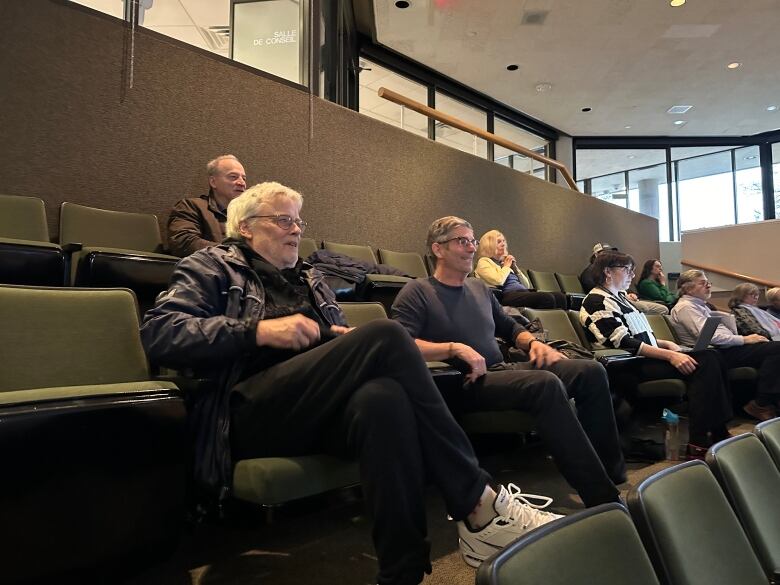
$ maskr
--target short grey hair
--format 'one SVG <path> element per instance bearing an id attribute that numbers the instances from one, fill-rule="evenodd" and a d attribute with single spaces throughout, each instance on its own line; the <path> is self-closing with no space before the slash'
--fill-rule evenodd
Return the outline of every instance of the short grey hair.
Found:
<path id="1" fill-rule="evenodd" d="M 744 284 L 737 285 L 733 291 L 728 303 L 729 308 L 733 309 L 740 305 L 748 295 L 755 294 L 760 294 L 760 290 L 758 286 L 752 283 L 742 283 Z"/>
<path id="2" fill-rule="evenodd" d="M 221 155 L 213 159 L 207 163 L 206 168 L 208 177 L 217 176 L 219 168 L 219 163 L 223 160 L 229 159 L 234 160 L 240 164 L 241 164 L 237 157 L 231 154 L 224 154 L 226 155 Z"/>
<path id="3" fill-rule="evenodd" d="M 227 209 L 226 234 L 227 238 L 243 240 L 240 230 L 240 225 L 253 215 L 260 215 L 260 206 L 272 204 L 280 199 L 284 199 L 294 202 L 300 208 L 303 203 L 303 196 L 296 191 L 277 182 L 265 182 L 251 187 L 230 202 Z"/>
<path id="4" fill-rule="evenodd" d="M 769 302 L 773 302 L 777 299 L 780 299 L 780 287 L 774 287 L 767 290 L 765 294 L 766 298 Z"/>
<path id="5" fill-rule="evenodd" d="M 702 270 L 696 269 L 691 269 L 681 273 L 677 283 L 678 289 L 678 295 L 681 296 L 688 293 L 688 292 L 694 285 L 695 280 L 706 276 Z"/>
<path id="6" fill-rule="evenodd" d="M 435 263 L 436 257 L 431 247 L 435 243 L 441 243 L 446 240 L 450 232 L 460 227 L 464 227 L 473 229 L 470 223 L 464 219 L 454 216 L 447 216 L 435 220 L 430 226 L 428 231 L 426 245 L 428 254 Z"/>

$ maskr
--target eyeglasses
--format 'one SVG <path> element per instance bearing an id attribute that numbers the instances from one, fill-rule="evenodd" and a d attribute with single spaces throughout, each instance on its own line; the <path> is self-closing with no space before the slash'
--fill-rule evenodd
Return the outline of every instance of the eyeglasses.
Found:
<path id="1" fill-rule="evenodd" d="M 458 245 L 463 248 L 466 248 L 470 243 L 474 248 L 478 248 L 480 242 L 476 239 L 470 239 L 466 237 L 455 237 L 450 239 L 438 242 L 437 243 L 441 244 L 445 244 L 453 241 L 457 241 Z"/>
<path id="2" fill-rule="evenodd" d="M 247 217 L 246 219 L 263 218 L 271 219 L 277 226 L 284 230 L 288 230 L 292 229 L 293 224 L 297 225 L 302 234 L 308 225 L 306 221 L 299 219 L 295 219 L 288 215 L 274 214 L 272 215 L 255 215 Z"/>
<path id="3" fill-rule="evenodd" d="M 635 275 L 635 270 L 633 266 L 627 265 L 614 265 L 616 266 L 612 266 L 609 268 L 619 269 L 623 269 L 628 273 L 634 273 Z"/>

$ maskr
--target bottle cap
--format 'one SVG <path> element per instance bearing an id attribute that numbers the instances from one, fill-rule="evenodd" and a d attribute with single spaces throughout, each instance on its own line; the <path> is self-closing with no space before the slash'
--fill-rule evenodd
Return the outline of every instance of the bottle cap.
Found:
<path id="1" fill-rule="evenodd" d="M 666 408 L 664 408 L 662 415 L 662 420 L 667 423 L 678 424 L 679 422 L 679 417 L 677 414 Z"/>

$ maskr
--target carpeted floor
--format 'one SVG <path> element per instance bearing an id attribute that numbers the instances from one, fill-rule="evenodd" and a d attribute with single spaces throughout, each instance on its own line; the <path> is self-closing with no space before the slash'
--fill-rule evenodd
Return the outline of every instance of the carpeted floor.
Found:
<path id="1" fill-rule="evenodd" d="M 207 524 L 188 527 L 174 556 L 120 579 L 115 573 L 107 582 L 129 585 L 238 585 L 251 584 L 286 585 L 363 585 L 375 582 L 376 563 L 371 540 L 371 528 L 358 493 L 352 490 L 299 502 L 283 507 L 269 526 L 258 511 L 250 508 L 238 508 L 231 511 L 231 520 L 221 525 Z M 501 483 L 514 482 L 526 492 L 548 495 L 555 499 L 551 509 L 566 514 L 582 508 L 582 504 L 560 475 L 540 444 L 514 445 L 506 449 L 505 438 L 503 445 L 489 444 L 478 449 L 483 466 Z M 432 542 L 433 573 L 425 578 L 425 585 L 472 585 L 476 572 L 462 561 L 457 551 L 456 525 L 447 520 L 443 503 L 435 490 L 430 488 L 427 497 L 429 534 Z M 623 494 L 653 473 L 673 463 L 664 461 L 650 464 L 638 462 L 629 463 L 628 483 L 619 486 Z M 752 430 L 753 422 L 738 419 L 731 430 L 736 433 Z"/>

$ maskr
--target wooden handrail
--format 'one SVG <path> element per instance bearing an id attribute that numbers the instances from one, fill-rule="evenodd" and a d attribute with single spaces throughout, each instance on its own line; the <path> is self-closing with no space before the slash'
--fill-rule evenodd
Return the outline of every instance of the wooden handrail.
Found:
<path id="1" fill-rule="evenodd" d="M 566 166 L 558 161 L 539 154 L 529 149 L 504 138 L 462 121 L 450 115 L 441 112 L 384 87 L 380 87 L 378 91 L 380 97 L 453 127 L 467 132 L 508 149 L 517 152 L 554 168 L 560 172 L 571 189 L 579 192 L 576 182 Z"/>
<path id="2" fill-rule="evenodd" d="M 734 272 L 713 266 L 705 265 L 682 259 L 680 264 L 705 271 L 710 272 L 762 286 L 771 288 L 780 286 L 779 282 L 753 277 L 739 273 Z"/>

